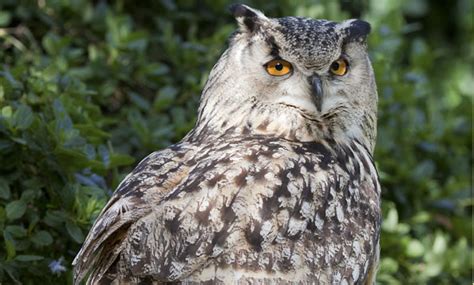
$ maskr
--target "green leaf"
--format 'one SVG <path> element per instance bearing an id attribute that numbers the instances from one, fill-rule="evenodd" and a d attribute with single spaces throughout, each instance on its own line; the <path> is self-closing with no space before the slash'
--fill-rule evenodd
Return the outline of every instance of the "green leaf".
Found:
<path id="1" fill-rule="evenodd" d="M 66 228 L 69 234 L 74 240 L 75 241 L 80 244 L 84 241 L 84 236 L 81 229 L 75 224 L 71 222 L 67 221 L 69 222 L 66 222 Z"/>
<path id="2" fill-rule="evenodd" d="M 388 212 L 388 213 L 383 221 L 382 225 L 382 229 L 388 232 L 392 232 L 396 231 L 398 223 L 398 214 L 396 208 L 393 206 L 391 206 Z"/>
<path id="3" fill-rule="evenodd" d="M 37 232 L 32 236 L 31 241 L 38 246 L 47 246 L 52 244 L 53 240 L 52 236 L 46 231 L 42 230 Z"/>
<path id="4" fill-rule="evenodd" d="M 26 206 L 27 206 L 25 202 L 21 200 L 15 200 L 17 201 L 13 201 L 7 204 L 6 209 L 7 218 L 11 220 L 14 220 L 19 218 L 23 216 L 26 210 Z"/>
<path id="5" fill-rule="evenodd" d="M 5 179 L 1 178 L 0 179 L 0 198 L 7 200 L 10 199 L 11 193 L 10 188 L 8 183 Z"/>
<path id="6" fill-rule="evenodd" d="M 21 200 L 25 202 L 26 203 L 31 203 L 34 199 L 36 195 L 37 191 L 36 191 L 32 189 L 27 189 L 29 190 L 24 191 L 21 196 Z"/>
<path id="7" fill-rule="evenodd" d="M 27 141 L 21 138 L 15 137 L 13 137 L 9 138 L 13 141 L 19 143 L 17 144 L 27 145 Z"/>
<path id="8" fill-rule="evenodd" d="M 149 75 L 154 76 L 162 76 L 168 73 L 170 68 L 163 63 L 157 64 L 159 63 L 151 63 L 146 66 L 145 65 L 145 70 Z"/>
<path id="9" fill-rule="evenodd" d="M 408 245 L 406 249 L 406 254 L 411 257 L 419 257 L 423 255 L 425 250 L 423 245 L 420 241 L 416 240 L 411 240 Z"/>
<path id="10" fill-rule="evenodd" d="M 61 211 L 58 211 L 48 210 L 45 215 L 44 220 L 45 224 L 46 224 L 51 227 L 60 227 L 66 219 L 67 218 L 65 213 Z"/>
<path id="11" fill-rule="evenodd" d="M 6 220 L 6 213 L 5 208 L 0 206 L 0 226 L 2 223 L 3 225 Z"/>
<path id="12" fill-rule="evenodd" d="M 150 104 L 148 101 L 138 94 L 134 92 L 129 92 L 128 95 L 130 99 L 130 101 L 134 103 L 136 106 L 145 111 L 146 111 L 150 108 Z"/>
<path id="13" fill-rule="evenodd" d="M 51 55 L 57 54 L 59 52 L 58 45 L 59 38 L 56 34 L 52 33 L 48 33 L 43 37 L 42 44 L 46 51 Z"/>
<path id="14" fill-rule="evenodd" d="M 19 255 L 15 257 L 15 260 L 23 262 L 37 261 L 45 259 L 43 258 L 45 257 L 34 255 Z"/>
<path id="15" fill-rule="evenodd" d="M 447 245 L 447 241 L 446 237 L 442 234 L 440 233 L 436 233 L 432 248 L 433 252 L 437 254 L 444 254 L 445 250 L 446 252 Z"/>
<path id="16" fill-rule="evenodd" d="M 23 226 L 15 225 L 10 225 L 5 228 L 5 231 L 10 233 L 13 237 L 17 238 L 21 238 L 26 236 L 27 232 L 26 230 Z"/>
<path id="17" fill-rule="evenodd" d="M 15 112 L 13 116 L 12 122 L 14 127 L 21 130 L 27 129 L 32 123 L 33 121 L 33 115 L 32 111 L 30 107 L 26 105 L 20 105 L 16 111 Z"/>
<path id="18" fill-rule="evenodd" d="M 102 145 L 101 144 L 98 148 L 98 153 L 99 153 L 105 168 L 109 167 L 110 163 L 110 153 L 106 146 Z"/>
<path id="19" fill-rule="evenodd" d="M 7 119 L 11 117 L 13 112 L 11 106 L 6 106 L 2 108 L 1 112 L 1 116 L 2 116 Z"/>
<path id="20" fill-rule="evenodd" d="M 2 85 L 0 85 L 0 103 L 1 103 L 5 100 L 4 96 L 5 94 L 4 89 Z"/>
<path id="21" fill-rule="evenodd" d="M 121 154 L 113 153 L 115 154 L 111 154 L 110 161 L 110 167 L 125 166 L 131 165 L 131 164 L 135 162 L 135 158 L 131 156 L 123 154 Z"/>
<path id="22" fill-rule="evenodd" d="M 159 90 L 158 95 L 155 100 L 154 103 L 154 108 L 159 111 L 167 108 L 171 106 L 174 101 L 178 93 L 178 90 L 172 86 L 165 86 Z"/>
<path id="23" fill-rule="evenodd" d="M 94 160 L 89 160 L 86 154 L 79 150 L 68 149 L 62 147 L 58 147 L 53 151 L 56 157 L 63 167 L 67 169 L 81 169 L 85 168 L 90 167 L 94 169 L 102 170 L 105 168 L 101 162 Z"/>
<path id="24" fill-rule="evenodd" d="M 7 12 L 1 11 L 0 12 L 0 26 L 2 26 L 4 27 L 9 25 L 11 18 L 11 14 Z"/>
<path id="25" fill-rule="evenodd" d="M 13 239 L 9 233 L 5 231 L 3 235 L 4 237 L 5 244 L 5 248 L 7 253 L 7 260 L 9 260 L 13 258 L 16 254 L 16 251 Z"/>
<path id="26" fill-rule="evenodd" d="M 55 123 L 56 133 L 60 134 L 65 131 L 70 130 L 73 128 L 73 124 L 72 120 L 69 115 L 69 114 L 64 105 L 60 99 L 55 99 L 53 102 L 53 112 L 55 116 L 56 120 L 54 121 Z"/>
<path id="27" fill-rule="evenodd" d="M 389 257 L 385 258 L 382 258 L 381 262 L 380 263 L 380 270 L 384 272 L 393 273 L 397 272 L 399 267 L 397 261 Z"/>
<path id="28" fill-rule="evenodd" d="M 104 139 L 106 139 L 110 137 L 109 133 L 105 132 L 93 125 L 85 124 L 76 124 L 73 126 L 79 130 L 81 135 L 84 136 L 88 137 L 88 139 L 92 142 L 100 143 Z"/>

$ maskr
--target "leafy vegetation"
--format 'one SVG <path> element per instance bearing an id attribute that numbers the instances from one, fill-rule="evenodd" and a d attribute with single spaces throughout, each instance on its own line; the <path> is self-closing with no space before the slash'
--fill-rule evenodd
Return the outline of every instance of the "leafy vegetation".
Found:
<path id="1" fill-rule="evenodd" d="M 145 155 L 179 140 L 193 126 L 200 92 L 209 70 L 224 48 L 226 38 L 236 27 L 227 11 L 228 1 L 208 1 L 164 0 L 158 1 L 2 0 L 0 7 L 0 193 L 0 283 L 11 284 L 71 284 L 71 263 L 95 217 L 122 178 Z M 379 284 L 469 284 L 473 267 L 472 226 L 471 166 L 473 71 L 474 51 L 472 17 L 474 13 L 472 1 L 464 0 L 446 2 L 422 0 L 298 1 L 248 1 L 253 6 L 262 9 L 270 16 L 296 15 L 339 20 L 359 16 L 371 22 L 373 30 L 369 43 L 377 79 L 380 99 L 378 143 L 375 156 L 383 185 L 383 221 L 381 265 L 378 277 Z"/>

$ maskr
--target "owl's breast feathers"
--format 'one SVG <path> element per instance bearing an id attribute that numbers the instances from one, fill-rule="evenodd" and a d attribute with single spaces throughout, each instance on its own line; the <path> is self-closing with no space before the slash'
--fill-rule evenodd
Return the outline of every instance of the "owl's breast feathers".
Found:
<path id="1" fill-rule="evenodd" d="M 369 283 L 378 259 L 379 230 L 381 221 L 380 204 L 380 189 L 376 171 L 368 150 L 356 141 L 346 144 L 325 141 L 301 143 L 266 137 L 234 137 L 207 142 L 199 146 L 185 142 L 148 156 L 121 184 L 95 223 L 75 261 L 75 281 L 79 282 L 92 269 L 89 284 L 123 283 L 182 281 L 189 283 L 207 281 L 222 284 L 233 282 L 259 284 L 280 284 L 312 280 L 317 283 L 358 284 Z"/>

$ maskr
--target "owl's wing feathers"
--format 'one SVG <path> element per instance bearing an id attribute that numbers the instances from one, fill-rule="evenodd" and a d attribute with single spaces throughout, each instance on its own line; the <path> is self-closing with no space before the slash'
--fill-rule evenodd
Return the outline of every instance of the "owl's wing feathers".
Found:
<path id="1" fill-rule="evenodd" d="M 180 280 L 206 264 L 208 260 L 221 254 L 225 245 L 230 245 L 229 236 L 233 231 L 237 217 L 235 206 L 240 203 L 236 199 L 240 191 L 247 185 L 245 181 L 248 171 L 255 162 L 255 157 L 251 160 L 243 161 L 245 145 L 243 142 L 224 142 L 220 141 L 207 144 L 191 158 L 191 166 L 186 177 L 155 206 L 151 212 L 132 225 L 129 231 L 117 268 L 123 269 L 116 277 L 122 281 L 133 276 L 153 276 L 154 280 L 171 281 Z"/>
<path id="2" fill-rule="evenodd" d="M 122 242 L 129 227 L 140 218 L 146 215 L 159 200 L 186 176 L 187 168 L 182 162 L 185 152 L 193 152 L 184 146 L 177 145 L 161 151 L 152 153 L 140 162 L 138 166 L 122 181 L 92 227 L 80 251 L 73 262 L 74 270 L 74 283 L 78 284 L 93 268 L 96 275 L 102 275 L 116 258 L 120 252 L 119 248 L 122 246 Z"/>

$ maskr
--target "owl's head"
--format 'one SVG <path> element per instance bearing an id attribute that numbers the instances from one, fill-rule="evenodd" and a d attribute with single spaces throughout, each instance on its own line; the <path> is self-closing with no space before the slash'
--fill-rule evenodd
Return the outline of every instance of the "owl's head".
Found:
<path id="1" fill-rule="evenodd" d="M 331 139 L 337 141 L 357 139 L 372 150 L 375 144 L 376 126 L 377 92 L 372 69 L 367 53 L 366 38 L 370 30 L 370 24 L 360 20 L 349 20 L 338 23 L 330 21 L 296 17 L 268 18 L 261 12 L 244 5 L 232 5 L 231 10 L 240 28 L 230 37 L 229 46 L 212 70 L 202 95 L 198 121 L 193 134 L 198 136 L 234 134 L 279 136 L 289 140 L 304 141 Z"/>

